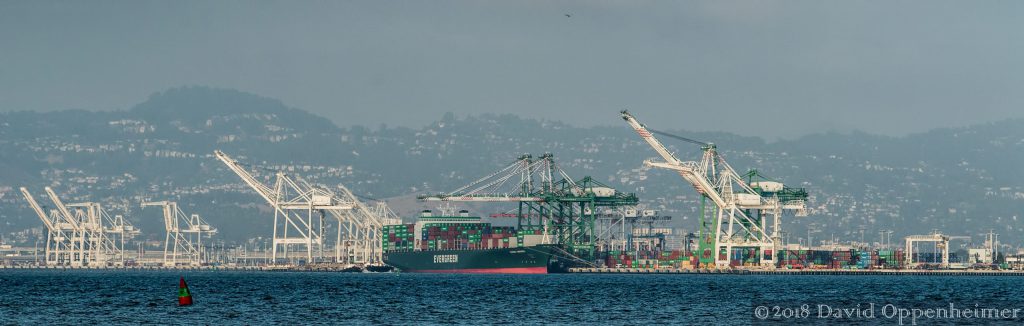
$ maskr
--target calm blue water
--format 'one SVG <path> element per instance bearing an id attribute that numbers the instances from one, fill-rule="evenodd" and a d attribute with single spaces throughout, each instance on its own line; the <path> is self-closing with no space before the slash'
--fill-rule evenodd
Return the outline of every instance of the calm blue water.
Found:
<path id="1" fill-rule="evenodd" d="M 949 301 L 966 302 L 1024 298 L 1024 277 L 858 276 L 649 275 L 443 275 L 231 272 L 8 271 L 0 271 L 0 320 L 4 324 L 296 324 L 322 323 L 337 324 L 631 324 L 647 323 L 666 324 L 695 323 L 718 324 L 751 324 L 753 304 L 793 301 L 833 303 L 904 301 L 942 304 Z M 196 303 L 189 307 L 176 307 L 178 275 L 187 279 Z"/>

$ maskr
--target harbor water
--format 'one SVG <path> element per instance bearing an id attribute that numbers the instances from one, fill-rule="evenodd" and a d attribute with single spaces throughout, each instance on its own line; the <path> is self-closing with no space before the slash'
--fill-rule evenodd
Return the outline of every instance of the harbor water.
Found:
<path id="1" fill-rule="evenodd" d="M 753 309 L 756 305 L 796 303 L 842 305 L 864 302 L 880 304 L 895 302 L 942 306 L 949 302 L 964 303 L 1020 300 L 1024 295 L 1024 288 L 1018 286 L 1024 279 L 1018 276 L 831 276 L 805 275 L 663 275 L 577 274 L 533 275 L 451 275 L 376 273 L 145 271 L 75 270 L 9 270 L 0 272 L 0 324 L 190 324 L 377 324 L 402 325 L 447 324 L 688 324 L 750 324 L 755 321 Z M 187 279 L 195 304 L 187 307 L 176 306 L 179 275 Z"/>

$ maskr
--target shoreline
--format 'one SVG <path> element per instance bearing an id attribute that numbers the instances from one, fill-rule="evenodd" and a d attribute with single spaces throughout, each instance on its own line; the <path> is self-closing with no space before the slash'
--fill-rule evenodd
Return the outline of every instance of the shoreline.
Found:
<path id="1" fill-rule="evenodd" d="M 639 268 L 570 268 L 568 273 L 587 274 L 713 274 L 736 275 L 888 275 L 899 276 L 903 275 L 914 276 L 1024 276 L 1024 270 L 925 270 L 891 269 L 860 270 L 850 269 L 827 269 L 807 270 L 777 269 L 773 270 L 763 269 L 669 269 Z"/>
<path id="2" fill-rule="evenodd" d="M 646 275 L 666 274 L 685 275 L 823 275 L 846 276 L 852 275 L 923 276 L 1024 276 L 1024 270 L 907 270 L 887 269 L 865 270 L 835 270 L 829 269 L 807 270 L 796 270 L 778 269 L 774 270 L 756 269 L 665 269 L 643 268 L 571 268 L 565 273 L 549 273 L 553 274 L 623 274 Z M 350 268 L 324 267 L 249 266 L 183 266 L 173 267 L 151 266 L 114 267 L 27 266 L 0 266 L 0 272 L 7 270 L 74 271 L 187 271 L 208 272 L 318 272 L 341 273 L 364 273 L 363 271 L 355 271 Z M 365 273 L 391 273 L 393 272 L 372 272 L 366 271 Z"/>

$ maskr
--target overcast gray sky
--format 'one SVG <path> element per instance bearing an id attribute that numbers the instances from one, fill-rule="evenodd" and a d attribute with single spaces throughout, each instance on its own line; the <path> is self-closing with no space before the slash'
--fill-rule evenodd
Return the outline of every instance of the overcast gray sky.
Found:
<path id="1" fill-rule="evenodd" d="M 286 104 L 329 117 L 342 126 L 355 124 L 421 126 L 448 111 L 461 115 L 488 112 L 512 113 L 526 117 L 560 120 L 582 126 L 619 124 L 616 112 L 627 107 L 650 124 L 672 129 L 719 130 L 771 138 L 797 136 L 813 132 L 858 130 L 892 135 L 1024 116 L 1024 1 L 724 1 L 631 1 L 364 1 L 360 2 L 176 1 L 0 1 L 0 110 L 127 109 L 157 91 L 184 85 L 201 85 L 239 89 L 283 100 Z"/>

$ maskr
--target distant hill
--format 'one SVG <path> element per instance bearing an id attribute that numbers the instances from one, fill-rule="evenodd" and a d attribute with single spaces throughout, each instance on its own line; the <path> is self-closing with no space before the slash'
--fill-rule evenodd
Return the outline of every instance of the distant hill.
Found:
<path id="1" fill-rule="evenodd" d="M 561 167 L 577 179 L 587 174 L 624 191 L 637 192 L 646 204 L 675 217 L 673 225 L 692 229 L 695 225 L 695 191 L 673 174 L 643 167 L 642 160 L 656 154 L 618 119 L 617 112 L 608 112 L 608 127 L 581 128 L 555 121 L 530 119 L 509 115 L 448 116 L 417 129 L 397 127 L 339 127 L 324 118 L 285 105 L 279 101 L 239 91 L 188 86 L 157 93 L 128 111 L 94 112 L 75 110 L 55 112 L 0 112 L 0 232 L 9 242 L 28 241 L 27 229 L 41 226 L 16 190 L 22 184 L 41 194 L 43 186 L 52 186 L 72 201 L 101 201 L 112 211 L 124 211 L 154 239 L 162 232 L 158 212 L 138 209 L 139 199 L 177 199 L 186 211 L 203 214 L 214 225 L 222 225 L 220 237 L 230 242 L 269 234 L 270 218 L 261 208 L 262 201 L 210 155 L 216 149 L 224 150 L 265 175 L 275 169 L 289 169 L 312 181 L 329 186 L 341 183 L 367 198 L 404 197 L 402 208 L 408 214 L 425 205 L 406 203 L 409 195 L 451 190 L 497 170 L 524 153 L 553 153 Z M 932 131 L 898 138 L 856 133 L 827 133 L 774 142 L 726 133 L 672 132 L 716 143 L 733 166 L 742 171 L 753 168 L 793 186 L 807 187 L 812 196 L 812 216 L 787 220 L 785 226 L 794 242 L 811 227 L 817 240 L 834 235 L 845 240 L 859 240 L 863 228 L 865 240 L 877 239 L 879 229 L 895 229 L 894 237 L 937 230 L 956 235 L 976 235 L 994 228 L 1005 242 L 1019 243 L 1024 207 L 1024 120 L 1009 120 L 988 124 Z M 665 139 L 683 159 L 699 159 L 699 150 L 690 145 Z M 666 129 L 670 122 L 644 121 L 656 128 Z M 643 120 L 642 108 L 634 112 Z"/>

